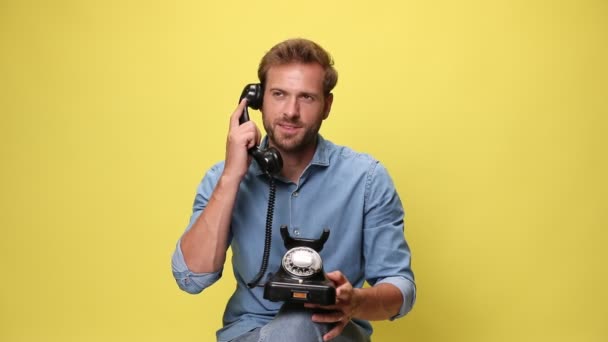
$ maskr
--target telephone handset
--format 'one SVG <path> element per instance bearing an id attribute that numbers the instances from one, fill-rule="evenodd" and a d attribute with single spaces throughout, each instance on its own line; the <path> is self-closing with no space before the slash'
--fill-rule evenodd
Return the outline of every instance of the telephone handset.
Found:
<path id="1" fill-rule="evenodd" d="M 279 174 L 282 168 L 283 163 L 280 153 L 275 148 L 271 147 L 262 150 L 259 146 L 255 146 L 249 150 L 249 152 L 263 171 L 271 176 L 275 176 Z M 239 120 L 239 123 L 242 124 L 250 120 L 247 106 L 257 110 L 261 108 L 263 101 L 263 89 L 261 84 L 249 84 L 245 86 L 239 99 L 239 103 L 245 98 L 247 99 L 247 103 Z"/>

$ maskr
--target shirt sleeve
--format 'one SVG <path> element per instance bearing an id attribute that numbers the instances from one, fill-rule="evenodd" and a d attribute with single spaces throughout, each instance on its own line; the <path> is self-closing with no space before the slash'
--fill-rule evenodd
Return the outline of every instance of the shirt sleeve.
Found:
<path id="1" fill-rule="evenodd" d="M 411 252 L 405 238 L 404 220 L 405 214 L 402 203 L 387 170 L 380 163 L 375 162 L 370 169 L 367 180 L 364 213 L 365 217 L 364 230 L 364 254 L 366 266 L 366 279 L 372 286 L 381 283 L 389 283 L 395 286 L 401 291 L 403 300 L 399 313 L 390 319 L 395 319 L 403 316 L 411 310 L 414 304 L 416 296 L 416 289 L 413 272 L 411 268 Z"/>
<path id="2" fill-rule="evenodd" d="M 409 312 L 410 312 L 414 305 L 416 296 L 416 291 L 415 284 L 411 281 L 402 277 L 388 277 L 380 280 L 376 282 L 376 285 L 383 283 L 391 284 L 397 287 L 400 291 L 402 295 L 403 301 L 399 313 L 389 319 L 392 320 L 405 316 Z"/>
<path id="3" fill-rule="evenodd" d="M 181 249 L 181 238 L 178 242 L 172 258 L 172 269 L 173 275 L 180 289 L 191 294 L 198 294 L 221 278 L 222 270 L 212 273 L 196 273 L 189 270 L 185 262 Z"/>
<path id="4" fill-rule="evenodd" d="M 189 270 L 185 261 L 181 248 L 181 236 L 176 245 L 172 258 L 172 273 L 180 289 L 192 294 L 198 294 L 221 278 L 223 268 L 217 272 L 209 273 L 196 273 Z M 193 210 L 187 227 L 185 231 L 189 230 L 205 208 L 218 180 L 221 173 L 221 169 L 220 165 L 216 165 L 208 171 L 198 187 L 193 206 Z"/>

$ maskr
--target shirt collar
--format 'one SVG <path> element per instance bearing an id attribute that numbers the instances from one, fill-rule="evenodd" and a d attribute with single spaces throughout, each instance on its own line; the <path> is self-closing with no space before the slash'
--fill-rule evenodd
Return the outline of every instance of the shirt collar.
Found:
<path id="1" fill-rule="evenodd" d="M 311 161 L 309 165 L 329 166 L 329 153 L 330 143 L 323 138 L 320 134 L 317 134 L 318 140 L 315 152 Z M 259 176 L 265 174 L 265 173 L 259 166 L 256 162 L 252 162 L 252 167 L 255 175 Z M 268 145 L 268 138 L 269 137 L 265 136 L 262 141 L 260 145 L 261 148 L 266 148 Z"/>

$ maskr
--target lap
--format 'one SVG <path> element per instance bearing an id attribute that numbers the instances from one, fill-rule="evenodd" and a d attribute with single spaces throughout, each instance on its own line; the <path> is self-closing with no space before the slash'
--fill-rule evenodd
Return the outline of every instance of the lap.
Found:
<path id="1" fill-rule="evenodd" d="M 255 329 L 239 337 L 231 342 L 281 342 L 285 341 L 296 342 L 319 342 L 323 341 L 322 336 L 331 329 L 331 324 L 313 323 L 311 318 L 313 311 L 309 309 L 305 309 L 301 306 L 296 306 L 285 304 L 274 319 L 266 325 L 260 328 Z M 355 324 L 351 321 L 345 328 L 340 336 L 331 340 L 334 342 L 370 342 L 369 337 Z"/>

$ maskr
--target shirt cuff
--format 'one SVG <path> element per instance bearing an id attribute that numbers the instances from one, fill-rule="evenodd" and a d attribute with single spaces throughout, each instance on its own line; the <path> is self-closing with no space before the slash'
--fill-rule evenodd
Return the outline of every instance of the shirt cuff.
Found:
<path id="1" fill-rule="evenodd" d="M 223 268 L 216 272 L 208 273 L 196 273 L 189 270 L 185 262 L 181 247 L 181 239 L 179 239 L 176 248 L 172 257 L 172 269 L 173 275 L 180 289 L 191 294 L 198 294 L 221 278 Z"/>
<path id="2" fill-rule="evenodd" d="M 383 283 L 387 283 L 392 285 L 398 288 L 401 292 L 403 300 L 399 313 L 389 319 L 392 320 L 405 316 L 412 309 L 415 302 L 416 296 L 416 289 L 415 285 L 412 281 L 407 279 L 403 277 L 388 277 L 380 280 L 374 285 L 377 285 Z"/>

